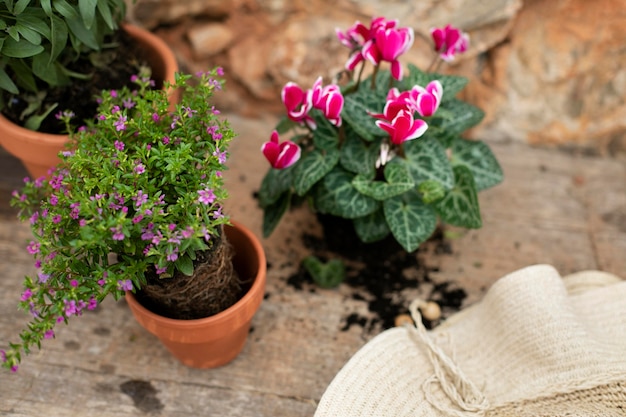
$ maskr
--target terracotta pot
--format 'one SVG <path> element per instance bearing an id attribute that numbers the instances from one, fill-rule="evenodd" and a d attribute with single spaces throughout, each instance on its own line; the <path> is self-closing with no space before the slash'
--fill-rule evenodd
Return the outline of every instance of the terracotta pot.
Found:
<path id="1" fill-rule="evenodd" d="M 68 135 L 42 133 L 24 128 L 12 122 L 0 114 L 0 145 L 9 153 L 21 160 L 32 178 L 37 178 L 46 175 L 49 169 L 60 162 L 58 155 L 68 141 Z M 150 32 L 132 25 L 124 25 L 125 30 L 140 43 L 146 53 L 146 59 L 152 68 L 152 75 L 154 79 L 174 82 L 174 75 L 178 68 L 176 59 L 171 49 L 163 40 Z"/>
<path id="2" fill-rule="evenodd" d="M 258 309 L 264 296 L 266 277 L 266 261 L 264 251 L 259 241 L 252 232 L 240 224 L 233 222 L 232 226 L 225 226 L 226 236 L 234 248 L 235 254 L 233 262 L 236 270 L 243 280 L 251 279 L 252 283 L 247 293 L 231 307 L 215 315 L 206 318 L 191 320 L 180 320 L 163 317 L 151 312 L 140 304 L 131 292 L 126 292 L 126 299 L 133 314 L 138 322 L 148 331 L 159 338 L 172 355 L 188 366 L 196 368 L 212 368 L 224 365 L 236 358 L 244 346 L 249 332 L 251 320 Z"/>

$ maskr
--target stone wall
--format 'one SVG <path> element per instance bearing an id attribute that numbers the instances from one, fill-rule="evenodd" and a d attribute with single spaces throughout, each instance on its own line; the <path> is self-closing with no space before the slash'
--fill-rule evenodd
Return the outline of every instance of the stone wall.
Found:
<path id="1" fill-rule="evenodd" d="M 130 13 L 131 19 L 163 36 L 174 48 L 185 70 L 194 71 L 217 65 L 223 66 L 228 74 L 228 94 L 220 105 L 249 116 L 268 111 L 281 113 L 280 90 L 286 81 L 294 80 L 304 86 L 310 85 L 320 75 L 331 76 L 341 70 L 348 53 L 335 39 L 334 28 L 348 28 L 356 19 L 368 23 L 372 15 L 399 18 L 401 26 L 412 26 L 416 32 L 415 46 L 401 60 L 425 68 L 431 61 L 429 27 L 452 23 L 470 33 L 471 49 L 443 72 L 459 73 L 471 78 L 463 96 L 485 110 L 486 118 L 470 135 L 495 141 L 506 140 L 524 141 L 533 144 L 550 144 L 590 147 L 602 152 L 623 153 L 626 149 L 626 0 L 423 0 L 410 2 L 399 0 L 138 0 Z"/>

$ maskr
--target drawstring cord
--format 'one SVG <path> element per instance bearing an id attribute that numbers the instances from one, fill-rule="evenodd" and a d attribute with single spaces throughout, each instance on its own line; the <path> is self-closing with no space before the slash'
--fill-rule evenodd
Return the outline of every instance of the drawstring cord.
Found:
<path id="1" fill-rule="evenodd" d="M 489 409 L 489 402 L 478 388 L 471 382 L 454 362 L 429 336 L 427 331 L 422 322 L 419 308 L 425 304 L 424 300 L 416 299 L 410 305 L 409 310 L 415 325 L 410 327 L 410 333 L 416 341 L 427 348 L 429 358 L 434 370 L 434 375 L 425 380 L 422 386 L 427 400 L 433 406 L 447 415 L 452 415 L 461 417 L 466 416 L 466 412 L 482 414 Z M 441 401 L 434 396 L 434 384 L 438 384 L 448 397 L 461 411 L 453 409 L 446 405 L 440 403 Z"/>

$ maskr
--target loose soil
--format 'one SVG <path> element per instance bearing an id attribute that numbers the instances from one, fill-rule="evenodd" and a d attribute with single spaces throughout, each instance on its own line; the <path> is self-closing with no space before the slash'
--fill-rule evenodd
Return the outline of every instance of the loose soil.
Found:
<path id="1" fill-rule="evenodd" d="M 306 248 L 323 261 L 334 258 L 342 259 L 346 265 L 346 278 L 343 284 L 349 286 L 351 299 L 367 302 L 368 316 L 350 311 L 343 319 L 341 330 L 346 331 L 353 326 L 361 327 L 366 334 L 394 327 L 396 317 L 401 314 L 408 314 L 408 306 L 412 300 L 405 295 L 406 290 L 417 290 L 421 288 L 428 288 L 427 300 L 436 301 L 447 315 L 459 310 L 467 294 L 465 290 L 452 282 L 434 282 L 430 277 L 430 273 L 437 272 L 436 268 L 428 267 L 420 258 L 421 253 L 427 250 L 436 254 L 452 254 L 451 246 L 444 236 L 442 229 L 437 229 L 433 236 L 416 251 L 409 254 L 391 237 L 372 244 L 366 244 L 360 241 L 354 231 L 351 222 L 332 217 L 321 216 L 320 221 L 325 234 L 322 238 L 306 233 L 301 237 Z M 287 279 L 288 284 L 298 290 L 302 290 L 315 288 L 312 280 L 304 268 L 300 267 L 298 271 Z M 423 319 L 424 326 L 431 328 L 438 323 Z"/>
<path id="2" fill-rule="evenodd" d="M 106 50 L 93 58 L 102 64 L 95 68 L 89 57 L 83 57 L 71 65 L 69 69 L 82 74 L 91 74 L 91 77 L 85 80 L 76 78 L 68 86 L 49 89 L 43 104 L 42 108 L 47 108 L 50 104 L 59 103 L 53 112 L 42 122 L 39 132 L 59 134 L 66 133 L 64 125 L 53 116 L 59 111 L 70 110 L 75 113 L 77 121 L 84 121 L 95 117 L 97 110 L 96 96 L 100 94 L 102 90 L 119 89 L 125 86 L 133 87 L 130 77 L 138 72 L 138 68 L 145 63 L 142 51 L 134 40 L 123 30 L 117 30 L 110 42 L 118 47 Z M 14 97 L 3 90 L 2 98 L 5 103 L 13 103 L 2 111 L 3 115 L 17 124 L 24 125 L 20 120 L 20 115 L 27 105 L 26 101 L 18 97 Z M 42 91 L 46 88 L 42 84 Z"/>

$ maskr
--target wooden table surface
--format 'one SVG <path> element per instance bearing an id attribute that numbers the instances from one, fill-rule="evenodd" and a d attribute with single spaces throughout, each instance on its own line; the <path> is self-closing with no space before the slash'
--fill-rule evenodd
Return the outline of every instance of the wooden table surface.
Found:
<path id="1" fill-rule="evenodd" d="M 269 262 L 267 296 L 253 321 L 253 330 L 241 355 L 228 366 L 211 370 L 188 369 L 172 358 L 154 337 L 137 325 L 124 301 L 107 300 L 96 310 L 71 321 L 71 326 L 59 326 L 56 339 L 44 342 L 42 350 L 27 357 L 16 374 L 0 372 L 0 416 L 194 416 L 283 417 L 312 416 L 318 401 L 334 375 L 357 349 L 377 333 L 355 326 L 344 329 L 346 314 L 366 312 L 365 301 L 352 298 L 346 284 L 334 290 L 298 290 L 287 282 L 308 250 L 301 240 L 302 232 L 319 233 L 306 208 L 289 213 L 270 238 L 262 240 Z M 502 165 L 506 178 L 504 183 L 479 195 L 485 227 L 464 233 L 450 241 L 451 253 L 424 253 L 422 260 L 438 270 L 430 275 L 434 281 L 456 282 L 468 292 L 464 307 L 477 301 L 496 279 L 523 266 L 539 263 L 553 264 L 562 274 L 588 269 L 601 269 L 626 278 L 626 164 L 624 160 L 579 155 L 556 150 L 538 149 L 515 143 L 491 144 Z M 4 269 L 0 281 L 0 349 L 13 340 L 28 317 L 16 308 L 23 276 L 33 272 L 32 259 L 24 248 L 31 235 L 27 225 L 18 223 L 9 202 L 11 191 L 20 185 L 25 172 L 18 161 L 0 151 L 0 260 Z M 227 207 L 232 217 L 261 235 L 261 213 L 253 196 L 267 167 L 258 149 L 268 137 L 274 122 L 272 118 L 250 120 L 231 115 L 230 119 L 239 136 L 233 143 L 227 182 L 232 195 Z"/>

